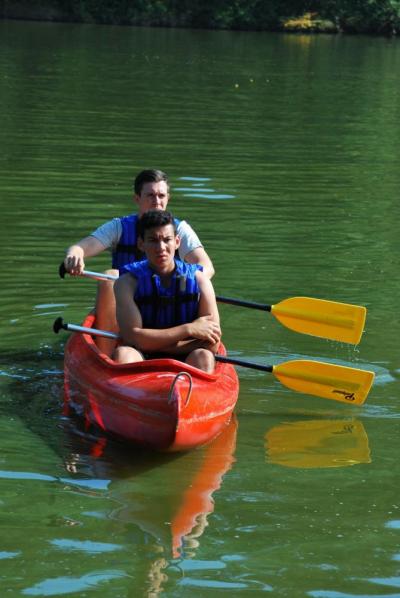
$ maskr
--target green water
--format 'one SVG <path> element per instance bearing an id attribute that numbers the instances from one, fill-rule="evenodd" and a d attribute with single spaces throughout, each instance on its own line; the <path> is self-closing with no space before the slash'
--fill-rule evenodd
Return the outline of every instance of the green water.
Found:
<path id="1" fill-rule="evenodd" d="M 332 598 L 400 595 L 399 402 L 398 236 L 400 172 L 399 125 L 400 41 L 362 37 L 296 36 L 262 33 L 214 32 L 8 22 L 0 22 L 0 166 L 1 246 L 0 425 L 1 589 L 4 596 L 156 596 L 270 595 L 295 597 Z M 54 337 L 51 324 L 58 315 L 79 324 L 93 303 L 95 287 L 91 280 L 59 280 L 57 272 L 65 247 L 113 216 L 131 212 L 131 181 L 140 168 L 156 166 L 169 172 L 173 189 L 170 207 L 178 217 L 186 217 L 199 234 L 216 266 L 215 287 L 219 294 L 269 303 L 300 294 L 368 306 L 367 328 L 358 348 L 290 332 L 268 314 L 225 305 L 220 307 L 225 343 L 233 356 L 268 364 L 298 357 L 313 358 L 375 371 L 377 379 L 365 405 L 359 408 L 292 392 L 266 373 L 241 369 L 237 421 L 215 445 L 174 458 L 149 456 L 91 435 L 62 415 L 62 359 L 65 337 Z M 108 267 L 107 255 L 89 261 L 90 270 Z"/>

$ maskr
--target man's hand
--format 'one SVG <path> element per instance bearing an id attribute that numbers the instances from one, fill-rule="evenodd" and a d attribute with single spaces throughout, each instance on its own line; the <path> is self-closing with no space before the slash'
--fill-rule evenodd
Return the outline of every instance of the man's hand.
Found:
<path id="1" fill-rule="evenodd" d="M 70 275 L 80 275 L 85 267 L 85 258 L 89 258 L 97 255 L 107 248 L 96 238 L 91 235 L 79 241 L 76 244 L 72 245 L 67 249 L 64 261 L 65 268 Z"/>
<path id="2" fill-rule="evenodd" d="M 64 261 L 64 265 L 67 271 L 71 275 L 80 275 L 84 269 L 85 265 L 84 258 L 84 249 L 76 245 L 69 248 L 66 254 Z"/>
<path id="3" fill-rule="evenodd" d="M 189 329 L 189 333 L 190 337 L 208 342 L 209 343 L 214 344 L 219 342 L 221 338 L 221 332 L 220 325 L 214 321 L 213 316 L 207 315 L 198 318 L 188 325 Z"/>

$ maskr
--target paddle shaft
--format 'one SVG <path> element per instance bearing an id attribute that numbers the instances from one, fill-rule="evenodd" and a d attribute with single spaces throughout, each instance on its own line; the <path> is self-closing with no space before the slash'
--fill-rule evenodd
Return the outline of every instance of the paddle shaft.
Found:
<path id="1" fill-rule="evenodd" d="M 215 360 L 224 363 L 228 363 L 234 365 L 243 367 L 247 367 L 253 369 L 267 372 L 272 373 L 274 366 L 270 365 L 268 366 L 251 362 L 245 361 L 240 359 L 228 357 L 227 356 L 215 355 Z"/>
<path id="2" fill-rule="evenodd" d="M 216 296 L 217 302 L 238 306 L 251 308 L 264 311 L 270 312 L 273 307 L 270 305 L 264 304 L 243 300 L 232 298 L 225 297 L 221 296 Z"/>
<path id="3" fill-rule="evenodd" d="M 95 280 L 114 281 L 118 279 L 118 276 L 113 275 L 109 274 L 95 272 L 87 270 L 83 270 L 79 276 L 84 277 L 95 279 Z M 64 263 L 62 262 L 59 267 L 59 276 L 64 279 L 66 274 L 69 273 L 65 267 Z"/>
<path id="4" fill-rule="evenodd" d="M 62 318 L 60 317 L 55 320 L 53 326 L 53 330 L 56 334 L 62 329 L 67 331 L 74 332 L 96 336 L 100 336 L 105 338 L 118 340 L 121 338 L 118 334 L 98 329 L 81 326 L 64 322 Z M 214 355 L 216 361 L 233 364 L 239 366 L 246 367 L 271 373 L 273 370 L 273 366 L 266 366 L 242 360 L 219 355 Z"/>
<path id="5" fill-rule="evenodd" d="M 53 330 L 56 334 L 62 329 L 67 331 L 76 332 L 84 334 L 89 334 L 93 336 L 98 336 L 110 339 L 119 340 L 121 337 L 115 333 L 110 332 L 98 329 L 85 327 L 77 325 L 64 322 L 62 318 L 60 317 L 55 320 L 53 326 Z"/>
<path id="6" fill-rule="evenodd" d="M 221 296 L 216 295 L 217 302 L 256 309 L 269 312 L 271 311 L 272 306 L 255 302 Z M 83 270 L 80 276 L 97 280 L 114 281 L 118 279 L 118 277 L 110 274 L 105 274 L 87 270 Z M 59 274 L 61 278 L 64 278 L 67 272 L 63 263 L 59 267 Z"/>
<path id="7" fill-rule="evenodd" d="M 294 297 L 285 299 L 274 305 L 268 305 L 240 299 L 216 296 L 218 302 L 261 310 L 269 312 L 283 325 L 296 332 L 333 340 L 355 344 L 359 344 L 364 327 L 366 315 L 366 307 L 307 297 Z M 119 277 L 112 275 L 83 270 L 81 276 L 99 280 L 114 281 Z M 59 270 L 60 277 L 64 277 L 66 272 L 63 262 Z"/>

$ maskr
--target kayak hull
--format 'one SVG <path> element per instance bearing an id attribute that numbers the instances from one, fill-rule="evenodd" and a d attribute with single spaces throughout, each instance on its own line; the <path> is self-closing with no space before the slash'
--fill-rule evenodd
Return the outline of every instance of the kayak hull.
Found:
<path id="1" fill-rule="evenodd" d="M 231 364 L 217 363 L 214 374 L 208 374 L 175 359 L 154 359 L 132 364 L 117 364 L 97 348 L 92 336 L 74 332 L 67 342 L 65 350 L 64 372 L 65 376 L 65 397 L 67 412 L 71 410 L 84 417 L 87 423 L 96 425 L 104 431 L 126 441 L 164 451 L 179 451 L 188 450 L 208 443 L 220 433 L 229 422 L 238 397 L 239 384 L 236 372 Z M 95 318 L 91 313 L 82 324 L 86 327 L 93 327 Z M 226 350 L 221 346 L 220 352 L 224 355 Z"/>

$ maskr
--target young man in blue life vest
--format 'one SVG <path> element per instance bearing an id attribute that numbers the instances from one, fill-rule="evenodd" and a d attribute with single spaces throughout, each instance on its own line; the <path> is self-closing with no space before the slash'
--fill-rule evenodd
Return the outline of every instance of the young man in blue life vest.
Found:
<path id="1" fill-rule="evenodd" d="M 97 255 L 107 249 L 112 249 L 112 268 L 105 273 L 118 276 L 120 270 L 125 264 L 133 262 L 144 257 L 140 251 L 137 242 L 137 223 L 144 214 L 151 209 L 165 210 L 169 200 L 169 185 L 167 175 L 159 170 L 150 169 L 139 172 L 134 183 L 134 200 L 138 209 L 137 213 L 121 218 L 115 218 L 99 227 L 92 233 L 67 249 L 64 261 L 65 268 L 72 275 L 79 275 L 85 269 L 85 259 Z M 215 272 L 212 263 L 196 234 L 186 221 L 176 221 L 177 231 L 180 238 L 179 255 L 181 259 L 188 263 L 202 265 L 205 276 L 211 279 Z M 101 281 L 98 285 L 95 310 L 97 327 L 117 332 L 118 330 L 115 313 L 115 300 L 113 290 L 113 282 Z M 100 338 L 95 341 L 100 349 L 107 352 L 111 351 L 112 345 L 108 339 Z"/>
<path id="2" fill-rule="evenodd" d="M 214 355 L 217 351 L 221 336 L 218 311 L 212 283 L 197 265 L 189 264 L 175 258 L 175 251 L 179 248 L 180 240 L 173 217 L 168 211 L 152 210 L 142 216 L 138 224 L 138 245 L 146 256 L 145 260 L 127 265 L 121 270 L 121 276 L 114 285 L 117 318 L 124 345 L 115 348 L 113 358 L 120 363 L 130 363 L 144 360 L 146 355 L 160 353 L 175 357 L 209 373 L 213 371 L 215 364 Z"/>

